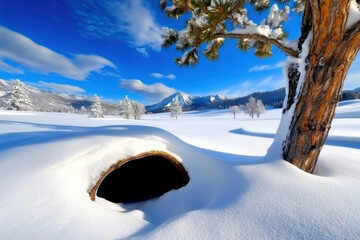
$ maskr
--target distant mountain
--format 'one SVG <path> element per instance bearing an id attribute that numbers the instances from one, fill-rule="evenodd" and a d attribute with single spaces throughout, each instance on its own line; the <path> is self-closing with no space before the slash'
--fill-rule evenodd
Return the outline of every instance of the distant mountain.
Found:
<path id="1" fill-rule="evenodd" d="M 285 96 L 285 88 L 281 88 L 276 90 L 263 92 L 256 92 L 251 94 L 244 97 L 240 97 L 231 99 L 229 99 L 222 101 L 222 106 L 219 107 L 222 108 L 229 108 L 230 106 L 237 105 L 243 105 L 247 103 L 250 97 L 254 97 L 255 99 L 259 99 L 262 101 L 264 105 L 273 107 L 280 108 L 282 107 Z"/>
<path id="2" fill-rule="evenodd" d="M 207 109 L 221 109 L 231 107 L 229 106 L 244 104 L 248 101 L 249 97 L 251 96 L 257 99 L 261 99 L 265 105 L 277 107 L 281 107 L 285 96 L 285 90 L 286 89 L 282 88 L 274 91 L 264 92 L 257 92 L 249 95 L 245 97 L 233 98 L 228 99 L 224 96 L 220 95 L 200 96 L 190 96 L 186 94 L 182 93 L 176 93 L 166 98 L 159 103 L 146 107 L 146 111 L 155 113 L 160 112 L 164 112 L 168 111 L 168 108 L 175 99 L 179 101 L 182 106 L 184 111 L 198 110 Z"/>
<path id="3" fill-rule="evenodd" d="M 93 101 L 91 97 L 76 95 L 69 95 L 61 93 L 43 90 L 25 84 L 24 90 L 28 93 L 33 105 L 34 111 L 64 112 L 70 112 L 78 110 L 83 106 L 86 108 L 90 107 Z M 10 97 L 10 93 L 15 81 L 6 81 L 0 79 L 0 108 L 6 108 L 7 106 L 8 98 Z M 102 102 L 103 110 L 108 114 L 115 111 L 117 106 Z"/>
<path id="4" fill-rule="evenodd" d="M 176 98 L 180 102 L 183 107 L 183 110 L 186 111 L 208 109 L 224 109 L 234 105 L 243 105 L 247 103 L 249 98 L 253 97 L 262 101 L 264 105 L 273 107 L 278 108 L 282 108 L 285 95 L 285 88 L 281 88 L 273 91 L 259 92 L 253 93 L 244 97 L 232 98 L 227 98 L 223 96 L 219 95 L 203 96 L 193 96 L 182 93 L 176 93 L 166 98 L 159 103 L 146 107 L 147 111 L 156 113 L 161 112 L 166 112 L 172 101 Z M 352 90 L 345 90 L 342 94 L 341 101 L 345 100 L 358 99 L 360 98 L 360 88 Z"/>
<path id="5" fill-rule="evenodd" d="M 173 101 L 177 100 L 183 108 L 184 111 L 186 111 L 204 109 L 211 108 L 212 104 L 226 99 L 227 98 L 221 95 L 199 96 L 191 96 L 187 94 L 179 92 L 175 93 L 175 94 L 171 95 L 160 102 L 156 104 L 152 105 L 146 107 L 147 112 L 151 112 L 155 113 L 162 112 L 166 112 L 171 105 Z"/>
<path id="6" fill-rule="evenodd" d="M 146 111 L 155 113 L 162 112 L 166 112 L 174 100 L 177 99 L 182 106 L 184 111 L 208 109 L 223 109 L 235 105 L 243 105 L 248 101 L 249 97 L 253 97 L 262 101 L 264 105 L 281 108 L 285 97 L 285 88 L 281 88 L 273 91 L 261 92 L 253 93 L 244 97 L 232 98 L 227 98 L 221 95 L 197 96 L 192 96 L 184 93 L 178 92 L 166 98 L 157 104 L 146 106 Z M 91 97 L 78 95 L 71 95 L 39 89 L 25 84 L 25 89 L 31 99 L 35 111 L 68 112 L 78 111 L 83 106 L 88 109 L 91 105 L 93 101 Z M 6 108 L 10 95 L 10 93 L 15 81 L 6 81 L 0 79 L 0 108 Z M 341 101 L 345 100 L 358 99 L 360 98 L 360 87 L 353 90 L 344 90 L 341 97 Z M 109 103 L 102 102 L 102 106 L 106 115 L 117 115 L 118 113 L 117 106 Z"/>
<path id="7" fill-rule="evenodd" d="M 146 111 L 155 113 L 160 112 L 168 111 L 168 109 L 171 105 L 172 101 L 173 102 L 176 98 L 180 104 L 183 108 L 183 109 L 187 109 L 192 103 L 192 101 L 189 96 L 189 95 L 182 93 L 178 92 L 176 93 L 171 95 L 160 102 L 156 104 L 148 106 L 146 106 Z"/>
<path id="8" fill-rule="evenodd" d="M 360 88 L 357 88 L 353 90 L 345 90 L 342 92 L 341 99 L 340 101 L 351 100 L 355 99 L 359 99 L 360 97 Z"/>

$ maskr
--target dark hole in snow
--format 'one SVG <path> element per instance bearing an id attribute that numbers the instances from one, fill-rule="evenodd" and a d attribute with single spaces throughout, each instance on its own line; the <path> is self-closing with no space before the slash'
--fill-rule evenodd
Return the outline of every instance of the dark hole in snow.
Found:
<path id="1" fill-rule="evenodd" d="M 178 189 L 184 186 L 189 182 L 189 178 L 187 172 L 179 162 L 172 160 L 170 160 L 162 156 L 155 155 L 153 156 L 146 156 L 138 159 L 134 159 L 126 162 L 108 174 L 101 182 L 96 195 L 109 201 L 116 203 L 130 203 L 148 200 L 149 199 L 158 197 L 173 189 Z"/>

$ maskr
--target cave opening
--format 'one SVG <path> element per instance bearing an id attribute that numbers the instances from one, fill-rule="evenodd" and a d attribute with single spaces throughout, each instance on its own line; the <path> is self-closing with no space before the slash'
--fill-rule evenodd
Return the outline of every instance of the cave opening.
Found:
<path id="1" fill-rule="evenodd" d="M 190 179 L 186 171 L 180 162 L 170 156 L 164 155 L 151 155 L 129 160 L 124 162 L 105 173 L 102 179 L 99 180 L 98 187 L 96 193 L 97 196 L 115 203 L 131 203 L 143 201 L 158 197 L 171 190 L 175 189 L 175 190 L 187 185 Z"/>

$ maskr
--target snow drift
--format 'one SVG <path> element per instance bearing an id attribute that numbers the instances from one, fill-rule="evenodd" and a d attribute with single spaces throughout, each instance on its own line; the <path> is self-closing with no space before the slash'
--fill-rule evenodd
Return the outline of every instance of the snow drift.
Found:
<path id="1" fill-rule="evenodd" d="M 2 239 L 51 239 L 55 237 L 62 239 L 122 239 L 126 238 L 153 239 L 360 239 L 360 178 L 360 138 L 360 101 L 349 101 L 339 106 L 327 143 L 323 148 L 314 176 L 303 172 L 290 164 L 266 153 L 273 140 L 280 119 L 281 109 L 269 110 L 260 118 L 252 119 L 241 113 L 235 121 L 228 111 L 212 110 L 184 113 L 178 121 L 171 119 L 169 114 L 152 114 L 139 121 L 114 118 L 94 119 L 79 115 L 48 113 L 0 111 L 0 234 Z M 116 204 L 97 196 L 92 202 L 88 194 L 105 170 L 120 160 L 129 158 L 151 151 L 165 152 L 175 158 L 186 170 L 190 179 L 187 185 L 177 190 L 171 190 L 158 197 L 145 201 L 128 204 Z"/>

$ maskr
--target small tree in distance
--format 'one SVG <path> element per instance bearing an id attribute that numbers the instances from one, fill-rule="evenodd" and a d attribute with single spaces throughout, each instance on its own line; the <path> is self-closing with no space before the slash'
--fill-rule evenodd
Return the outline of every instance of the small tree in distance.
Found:
<path id="1" fill-rule="evenodd" d="M 136 120 L 140 120 L 141 119 L 141 115 L 143 115 L 146 111 L 145 107 L 141 104 L 133 100 L 129 99 L 127 95 L 126 95 L 123 101 L 120 100 L 119 103 L 119 115 L 123 116 L 124 119 L 128 119 L 133 118 Z"/>
<path id="2" fill-rule="evenodd" d="M 179 114 L 180 116 L 182 112 L 182 108 L 180 104 L 177 99 L 174 99 L 169 109 L 170 109 L 170 117 L 175 117 L 177 121 Z"/>
<path id="3" fill-rule="evenodd" d="M 141 104 L 135 101 L 131 101 L 135 120 L 139 120 L 141 119 L 141 115 L 143 115 L 146 111 L 144 105 Z"/>
<path id="4" fill-rule="evenodd" d="M 80 110 L 79 111 L 80 114 L 86 114 L 88 110 L 87 109 L 85 106 L 81 106 Z"/>
<path id="5" fill-rule="evenodd" d="M 257 100 L 256 103 L 256 114 L 259 119 L 260 114 L 264 114 L 266 111 L 265 107 L 261 100 Z"/>
<path id="6" fill-rule="evenodd" d="M 236 105 L 232 106 L 229 108 L 229 109 L 232 114 L 233 114 L 235 120 L 236 117 L 236 114 L 240 113 L 240 110 L 238 106 Z"/>
<path id="7" fill-rule="evenodd" d="M 119 101 L 119 115 L 123 116 L 124 119 L 130 119 L 134 114 L 134 110 L 131 101 L 128 97 L 127 95 L 126 95 L 123 101 Z"/>
<path id="8" fill-rule="evenodd" d="M 11 94 L 10 101 L 9 100 L 10 109 L 12 109 L 18 111 L 29 111 L 33 110 L 32 103 L 27 93 L 24 88 L 24 82 L 23 84 L 20 80 L 16 80 L 12 90 L 10 94 Z"/>
<path id="9" fill-rule="evenodd" d="M 244 109 L 244 113 L 248 115 L 252 118 L 253 118 L 256 113 L 256 107 L 257 109 L 256 103 L 256 99 L 254 97 L 250 97 L 248 101 L 245 105 Z"/>
<path id="10" fill-rule="evenodd" d="M 95 94 L 94 93 L 93 101 L 94 101 L 92 105 L 91 104 L 90 113 L 90 117 L 97 118 L 103 118 L 103 112 L 100 101 L 99 97 Z"/>

